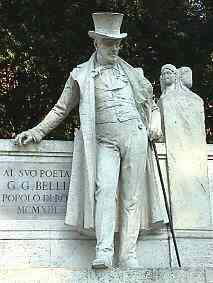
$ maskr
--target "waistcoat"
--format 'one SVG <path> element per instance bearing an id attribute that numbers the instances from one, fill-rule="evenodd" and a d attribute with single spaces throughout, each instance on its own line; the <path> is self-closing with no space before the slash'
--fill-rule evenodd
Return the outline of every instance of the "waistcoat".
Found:
<path id="1" fill-rule="evenodd" d="M 128 79 L 125 74 L 115 69 L 109 68 L 104 70 L 95 77 L 95 96 L 96 118 L 96 123 L 101 123 L 122 122 L 133 119 L 139 119 L 140 121 L 140 116 L 136 108 L 132 89 Z"/>

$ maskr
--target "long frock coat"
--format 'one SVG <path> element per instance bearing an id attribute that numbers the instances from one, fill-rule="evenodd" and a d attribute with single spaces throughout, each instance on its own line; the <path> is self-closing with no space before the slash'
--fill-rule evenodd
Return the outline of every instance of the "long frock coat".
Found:
<path id="1" fill-rule="evenodd" d="M 95 103 L 94 66 L 95 52 L 89 60 L 73 69 L 66 84 L 63 92 L 57 103 L 40 124 L 32 130 L 38 131 L 44 135 L 57 126 L 66 116 L 75 105 L 79 102 L 80 129 L 74 139 L 74 147 L 72 165 L 72 169 L 65 221 L 66 224 L 70 225 L 76 230 L 83 232 L 94 231 L 95 223 L 94 224 L 95 200 L 94 196 L 96 176 L 96 145 L 95 122 Z M 153 158 L 150 146 L 148 146 L 147 162 L 147 166 L 145 174 L 142 178 L 141 186 L 144 193 L 141 202 L 141 229 L 152 229 L 155 224 L 166 222 L 165 212 L 161 204 L 159 194 L 159 189 L 157 185 L 154 171 Z M 146 127 L 148 133 L 152 110 L 156 108 L 153 105 L 153 97 L 152 87 L 150 83 L 143 75 L 142 69 L 133 67 L 119 57 L 118 62 L 127 76 L 131 85 L 136 105 L 142 120 Z"/>

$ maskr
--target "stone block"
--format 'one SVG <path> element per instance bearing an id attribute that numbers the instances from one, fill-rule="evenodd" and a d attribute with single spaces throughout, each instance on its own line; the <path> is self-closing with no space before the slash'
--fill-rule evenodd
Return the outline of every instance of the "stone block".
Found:
<path id="1" fill-rule="evenodd" d="M 91 269 L 85 269 L 79 270 L 60 268 L 30 268 L 26 269 L 0 269 L 0 282 L 3 283 L 111 283 L 154 283 L 210 283 L 213 281 L 208 281 L 209 275 L 213 273 L 212 269 L 207 270 L 208 276 L 206 276 L 204 269 L 149 269 L 127 270 L 121 270 L 116 268 L 106 271 L 95 271 Z"/>
<path id="2" fill-rule="evenodd" d="M 73 142 L 52 142 L 44 141 L 39 145 L 30 145 L 22 148 L 15 146 L 11 140 L 5 140 L 0 142 L 0 155 L 1 159 L 0 168 L 0 176 L 1 180 L 0 187 L 0 220 L 27 220 L 31 219 L 36 221 L 44 219 L 45 220 L 64 220 L 71 172 Z"/>
<path id="3" fill-rule="evenodd" d="M 140 265 L 143 268 L 168 268 L 170 265 L 170 260 L 169 245 L 168 240 L 147 240 L 141 241 L 142 240 L 138 241 L 137 253 Z"/>
<path id="4" fill-rule="evenodd" d="M 39 239 L 35 240 L 8 240 L 0 240 L 0 268 L 16 268 L 34 266 L 34 267 L 49 266 L 50 264 L 50 241 L 40 241 Z"/>
<path id="5" fill-rule="evenodd" d="M 97 282 L 102 283 L 113 283 L 126 282 L 125 274 L 126 273 L 121 270 L 117 269 L 113 269 L 109 271 L 92 271 L 94 270 L 89 271 L 89 275 L 88 280 L 89 278 L 88 282 L 93 283 Z"/>
<path id="6" fill-rule="evenodd" d="M 205 271 L 206 279 L 206 283 L 213 283 L 213 269 L 209 268 L 206 268 Z"/>
<path id="7" fill-rule="evenodd" d="M 213 267 L 213 248 L 212 239 L 197 239 L 177 238 L 177 242 L 181 263 L 183 268 L 196 268 Z M 170 239 L 171 245 L 171 263 L 172 267 L 177 267 L 177 262 L 175 252 L 172 241 Z"/>
<path id="8" fill-rule="evenodd" d="M 3 283 L 88 283 L 88 270 L 76 271 L 57 268 L 31 268 L 29 269 L 23 269 L 19 270 L 17 269 L 5 270 L 1 270 L 0 273 L 0 282 Z"/>
<path id="9" fill-rule="evenodd" d="M 50 251 L 50 266 L 55 267 L 62 267 L 74 269 L 90 268 L 92 260 L 95 258 L 95 240 L 52 240 L 50 246 L 51 246 Z"/>

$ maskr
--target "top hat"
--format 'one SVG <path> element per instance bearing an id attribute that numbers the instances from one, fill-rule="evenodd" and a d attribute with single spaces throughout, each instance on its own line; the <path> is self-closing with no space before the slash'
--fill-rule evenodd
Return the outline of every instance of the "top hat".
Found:
<path id="1" fill-rule="evenodd" d="M 102 13 L 93 13 L 92 16 L 95 27 L 95 31 L 89 31 L 88 33 L 91 38 L 95 38 L 100 37 L 104 38 L 117 39 L 121 39 L 126 37 L 128 33 L 120 33 L 120 29 L 122 22 L 123 18 L 123 14 L 119 13 L 104 12 Z"/>

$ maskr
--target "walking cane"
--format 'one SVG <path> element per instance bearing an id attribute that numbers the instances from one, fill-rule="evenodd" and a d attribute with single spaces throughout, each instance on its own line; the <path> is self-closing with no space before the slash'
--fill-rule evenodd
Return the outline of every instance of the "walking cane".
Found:
<path id="1" fill-rule="evenodd" d="M 180 266 L 181 268 L 181 264 L 178 249 L 177 245 L 174 231 L 173 227 L 172 220 L 169 209 L 168 201 L 167 199 L 166 192 L 165 188 L 162 174 L 160 166 L 160 164 L 159 160 L 155 143 L 149 137 L 149 141 L 150 143 L 152 148 L 153 148 L 156 160 L 158 171 L 160 179 L 160 181 L 163 193 L 165 206 L 166 208 L 167 214 L 169 221 L 169 225 L 172 236 L 174 246 L 177 260 L 179 268 Z"/>

